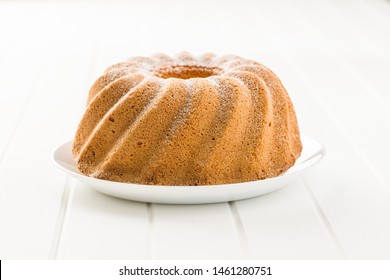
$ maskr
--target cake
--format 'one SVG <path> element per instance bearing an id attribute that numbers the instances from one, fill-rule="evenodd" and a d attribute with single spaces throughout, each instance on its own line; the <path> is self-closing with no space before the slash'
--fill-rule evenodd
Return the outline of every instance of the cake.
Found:
<path id="1" fill-rule="evenodd" d="M 87 101 L 87 106 L 76 133 L 72 150 L 74 159 L 78 169 L 85 175 L 105 180 L 148 185 L 164 185 L 187 186 L 224 184 L 253 181 L 278 176 L 292 166 L 300 155 L 302 148 L 296 116 L 291 100 L 278 77 L 270 70 L 258 62 L 233 55 L 216 56 L 210 53 L 195 57 L 185 52 L 172 57 L 164 54 L 156 54 L 150 57 L 133 57 L 123 62 L 108 67 L 104 73 L 91 87 Z"/>

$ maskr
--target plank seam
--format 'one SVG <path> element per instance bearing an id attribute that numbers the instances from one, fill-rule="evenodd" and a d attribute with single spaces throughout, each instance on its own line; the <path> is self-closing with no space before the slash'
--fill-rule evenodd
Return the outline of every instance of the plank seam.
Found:
<path id="1" fill-rule="evenodd" d="M 306 192 L 308 195 L 313 206 L 315 211 L 324 227 L 329 237 L 339 253 L 342 259 L 347 259 L 347 255 L 340 241 L 332 227 L 332 226 L 329 220 L 313 192 L 312 191 L 309 185 L 303 176 L 300 176 L 300 180 L 302 183 Z"/>
<path id="2" fill-rule="evenodd" d="M 156 250 L 155 240 L 156 240 L 154 236 L 155 232 L 155 220 L 153 208 L 153 204 L 151 203 L 146 203 L 147 209 L 147 215 L 149 223 L 149 233 L 148 231 L 149 237 L 149 244 L 148 253 L 149 251 L 148 259 L 156 259 L 156 253 L 155 248 Z"/>
<path id="3" fill-rule="evenodd" d="M 248 259 L 249 255 L 249 251 L 248 242 L 246 235 L 245 229 L 235 201 L 229 201 L 228 204 L 230 211 L 231 216 L 233 220 L 234 225 L 240 245 L 243 258 Z"/>
<path id="4" fill-rule="evenodd" d="M 49 259 L 56 259 L 58 258 L 61 245 L 63 238 L 64 233 L 67 220 L 68 220 L 72 203 L 75 185 L 75 181 L 67 176 L 65 182 L 64 189 L 56 222 L 55 231 L 54 229 L 53 239 L 50 252 Z"/>

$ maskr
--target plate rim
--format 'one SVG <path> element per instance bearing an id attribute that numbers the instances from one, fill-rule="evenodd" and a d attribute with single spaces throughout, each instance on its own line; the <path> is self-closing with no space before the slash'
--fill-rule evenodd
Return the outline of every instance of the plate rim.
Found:
<path id="1" fill-rule="evenodd" d="M 292 166 L 283 173 L 275 177 L 267 178 L 259 180 L 250 181 L 235 183 L 220 184 L 210 185 L 200 185 L 196 186 L 182 185 L 178 186 L 170 185 L 155 185 L 139 184 L 120 182 L 113 181 L 96 178 L 85 175 L 80 172 L 76 172 L 65 167 L 58 162 L 58 157 L 56 156 L 64 146 L 69 145 L 73 142 L 73 140 L 69 140 L 57 146 L 52 153 L 52 159 L 56 166 L 66 173 L 72 176 L 97 182 L 100 184 L 106 182 L 110 184 L 118 184 L 118 186 L 127 187 L 143 187 L 147 188 L 182 189 L 202 189 L 206 187 L 209 188 L 216 188 L 220 187 L 225 188 L 229 186 L 235 186 L 244 185 L 250 183 L 263 182 L 261 183 L 268 182 L 278 180 L 283 177 L 290 176 L 288 175 L 298 174 L 315 166 L 320 162 L 321 162 L 326 155 L 326 151 L 325 147 L 321 142 L 314 138 L 306 134 L 301 133 L 300 135 L 302 140 L 304 138 L 309 139 L 315 142 L 320 146 L 317 152 L 301 163 L 298 164 L 302 165 L 306 162 L 315 159 L 312 163 L 305 167 L 293 171 L 289 173 L 288 171 L 295 167 L 298 161 L 302 154 L 297 159 L 293 166 Z M 59 160 L 66 164 L 69 164 L 64 161 Z M 72 167 L 77 168 L 74 164 Z"/>

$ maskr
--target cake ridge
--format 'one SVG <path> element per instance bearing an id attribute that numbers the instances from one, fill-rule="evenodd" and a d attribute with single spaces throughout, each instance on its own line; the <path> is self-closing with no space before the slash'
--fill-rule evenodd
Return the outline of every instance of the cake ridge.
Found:
<path id="1" fill-rule="evenodd" d="M 75 138 L 75 143 L 74 147 L 76 153 L 80 152 L 82 148 L 86 143 L 87 140 L 94 130 L 98 128 L 99 124 L 110 109 L 115 105 L 120 102 L 120 99 L 127 95 L 130 91 L 136 87 L 141 83 L 143 79 L 143 75 L 133 75 L 119 78 L 113 82 L 96 94 L 88 104 L 86 110 L 82 119 L 79 125 L 84 129 L 84 133 L 77 134 Z M 140 78 L 135 82 L 133 81 L 129 84 L 129 78 Z M 111 102 L 104 101 L 110 96 Z M 85 139 L 79 139 L 81 135 Z M 111 94 L 107 92 L 111 90 Z M 105 107 L 102 106 L 107 106 L 107 110 Z M 95 104 L 100 102 L 101 100 L 100 104 Z M 119 88 L 115 87 L 119 86 Z"/>
<path id="2" fill-rule="evenodd" d="M 232 78 L 227 76 L 219 77 L 220 83 L 220 90 L 226 93 L 229 92 L 232 98 L 228 102 L 229 109 L 230 111 L 227 120 L 215 141 L 216 143 L 210 152 L 205 163 L 203 172 L 207 173 L 207 177 L 213 177 L 215 173 L 214 170 L 218 170 L 225 179 L 230 181 L 232 176 L 235 177 L 237 170 L 232 169 L 238 169 L 239 165 L 233 166 L 234 161 L 239 158 L 231 155 L 234 154 L 239 154 L 243 146 L 239 144 L 243 140 L 246 128 L 249 124 L 250 106 L 251 108 L 250 94 L 246 86 Z"/>
<path id="3" fill-rule="evenodd" d="M 273 177 L 278 175 L 285 171 L 285 167 L 294 163 L 296 158 L 292 158 L 290 153 L 288 149 L 290 147 L 288 139 L 289 125 L 289 121 L 284 121 L 289 119 L 289 114 L 287 99 L 288 98 L 287 93 L 283 87 L 281 86 L 281 82 L 276 76 L 273 72 L 268 69 L 261 69 L 263 76 L 265 82 L 269 88 L 273 88 L 275 91 L 270 91 L 273 104 L 274 111 L 278 112 L 274 116 L 272 125 L 274 126 L 275 130 L 271 130 L 273 134 L 274 148 L 270 151 L 272 155 L 271 154 L 270 168 L 269 167 L 270 172 Z M 277 158 L 283 158 L 283 164 L 277 163 L 274 159 Z M 277 92 L 282 92 L 278 95 L 278 99 L 273 96 Z M 285 132 L 287 128 L 287 133 Z"/>
<path id="4" fill-rule="evenodd" d="M 115 142 L 111 143 L 111 146 L 106 152 L 103 156 L 103 160 L 99 162 L 99 164 L 97 168 L 101 168 L 104 163 L 112 157 L 116 150 L 120 150 L 121 147 L 128 136 L 128 135 L 139 123 L 149 112 L 155 105 L 156 102 L 161 99 L 163 94 L 161 86 L 163 86 L 160 83 L 155 81 L 157 85 L 158 85 L 154 95 L 150 96 L 150 97 L 146 102 L 143 107 L 134 117 L 123 130 Z M 145 79 L 142 85 L 143 86 L 147 85 L 152 81 Z M 137 90 L 141 91 L 141 87 Z M 129 95 L 130 95 L 134 92 L 130 92 Z M 115 109 L 113 107 L 113 112 Z"/>
<path id="5" fill-rule="evenodd" d="M 267 138 L 268 127 L 264 125 L 264 129 L 260 129 L 258 126 L 254 125 L 260 122 L 264 123 L 269 121 L 272 115 L 271 111 L 272 107 L 268 105 L 267 99 L 259 96 L 264 91 L 266 95 L 269 91 L 269 90 L 264 81 L 254 73 L 245 71 L 231 71 L 227 76 L 231 77 L 246 86 L 251 95 L 253 119 L 252 125 L 247 127 L 247 132 L 248 138 L 244 139 L 243 144 L 243 149 L 238 153 L 237 159 L 242 159 L 240 165 L 242 169 L 241 173 L 244 170 L 256 170 L 255 174 L 250 174 L 250 172 L 246 171 L 247 175 L 252 178 L 256 178 L 256 176 L 262 178 L 266 177 L 265 171 L 262 167 L 256 168 L 248 168 L 254 160 L 258 164 L 260 164 L 266 160 L 266 155 L 262 154 L 262 161 L 256 160 L 253 155 L 248 151 L 256 151 L 259 145 L 268 148 Z M 248 81 L 256 84 L 255 90 L 251 90 Z M 261 106 L 266 107 L 262 111 Z M 249 75 L 250 79 L 247 79 Z"/>
<path id="6" fill-rule="evenodd" d="M 219 101 L 219 105 L 218 110 L 215 110 L 215 115 L 210 122 L 209 127 L 199 138 L 198 146 L 202 148 L 196 151 L 196 157 L 191 157 L 187 163 L 189 167 L 195 170 L 200 173 L 204 172 L 205 166 L 213 152 L 223 132 L 227 125 L 231 115 L 232 111 L 228 109 L 229 103 L 232 108 L 232 102 L 228 102 L 229 97 L 226 91 L 221 90 L 221 77 L 217 77 L 213 76 L 208 78 L 207 80 L 213 89 L 213 91 L 218 93 Z M 194 183 L 197 184 L 207 184 L 207 182 L 206 181 Z"/>
<path id="7" fill-rule="evenodd" d="M 116 80 L 126 76 L 137 75 L 142 75 L 145 77 L 150 76 L 150 70 L 143 68 L 139 68 L 140 64 L 127 64 L 126 66 L 120 67 L 116 67 L 112 66 L 106 69 L 103 74 L 98 78 L 92 86 L 88 95 L 87 104 L 92 100 L 94 96 L 104 89 Z"/>
<path id="8" fill-rule="evenodd" d="M 142 88 L 149 84 L 153 85 L 157 88 L 161 85 L 158 81 L 151 79 L 145 79 L 143 81 L 121 98 L 120 102 L 118 102 L 108 111 L 95 128 L 93 133 L 88 139 L 83 149 L 78 156 L 85 156 L 85 151 L 89 151 L 86 149 L 91 146 L 91 142 L 94 141 L 99 148 L 101 142 L 103 141 L 107 142 L 107 141 L 114 136 L 110 133 L 114 131 L 113 135 L 114 134 L 119 131 L 117 127 L 113 129 L 112 127 L 115 123 L 115 118 L 121 115 L 121 111 L 117 112 L 119 108 L 126 111 L 125 108 L 131 104 L 134 98 L 134 102 L 143 101 L 139 98 L 136 98 L 136 94 L 142 95 L 148 93 L 153 96 L 155 95 L 155 91 L 150 88 L 150 92 L 141 90 Z M 134 112 L 134 116 L 126 122 L 119 128 L 121 132 L 117 134 L 116 141 L 120 141 L 127 128 L 132 125 L 139 115 L 144 110 L 146 105 L 144 104 L 138 112 Z M 110 149 L 109 144 L 113 144 L 108 141 L 105 147 L 100 149 L 98 157 L 96 157 L 96 152 L 92 152 L 95 159 L 93 164 L 90 163 L 87 169 L 95 168 L 99 168 L 100 164 L 99 158 L 103 158 L 100 160 L 104 160 L 104 157 Z M 107 130 L 103 130 L 102 127 L 104 126 L 110 128 Z M 104 133 L 102 136 L 95 134 Z M 150 100 L 146 100 L 146 104 L 151 101 Z M 108 137 L 111 135 L 112 137 Z"/>
<path id="9" fill-rule="evenodd" d="M 171 126 L 167 129 L 165 138 L 162 141 L 161 145 L 158 146 L 154 154 L 150 156 L 143 166 L 140 172 L 140 178 L 144 177 L 145 170 L 156 161 L 159 155 L 164 152 L 164 149 L 172 142 L 172 138 L 176 136 L 176 132 L 180 130 L 180 129 L 186 122 L 191 112 L 190 109 L 192 105 L 192 101 L 191 97 L 193 93 L 192 90 L 191 83 L 189 83 L 185 80 L 180 82 L 188 89 L 186 99 L 182 107 L 174 117 Z"/>
<path id="10" fill-rule="evenodd" d="M 104 113 L 100 119 L 94 118 L 94 128 L 88 133 L 83 133 L 86 140 L 82 146 L 84 146 L 94 131 L 98 130 L 101 126 L 103 121 L 106 116 L 121 104 L 121 100 L 125 98 L 129 95 L 131 91 L 135 91 L 141 86 L 145 83 L 145 79 L 143 77 L 138 83 L 134 84 L 128 84 L 129 88 L 128 90 L 126 89 L 122 94 L 118 94 L 119 98 L 114 102 L 115 104 L 110 107 L 104 112 L 99 113 Z M 103 98 L 108 97 L 107 91 L 110 89 L 115 89 L 114 87 L 120 83 L 130 77 L 128 76 L 123 76 L 113 82 L 109 84 L 95 95 L 92 99 L 87 105 L 87 108 L 81 121 L 79 126 L 83 126 L 83 121 L 90 122 L 84 119 L 88 117 L 87 113 L 91 110 L 95 109 L 94 106 L 99 106 L 100 110 L 100 104 L 95 104 L 98 98 Z M 116 89 L 113 94 L 117 93 Z M 77 137 L 81 134 L 75 136 L 77 140 Z"/>
<path id="11" fill-rule="evenodd" d="M 185 90 L 181 97 L 181 101 L 175 103 L 176 108 L 174 108 L 165 113 L 164 117 L 165 124 L 163 123 L 153 129 L 151 127 L 147 139 L 133 136 L 134 134 L 145 133 L 143 129 L 142 122 L 149 122 L 153 121 L 151 125 L 157 121 L 152 119 L 159 114 L 156 113 L 163 107 L 162 104 L 171 98 L 174 98 L 172 94 L 168 90 L 173 87 L 174 81 L 169 81 L 162 87 L 145 108 L 131 126 L 127 129 L 127 135 L 118 142 L 116 144 L 110 151 L 106 158 L 110 160 L 112 156 L 116 156 L 118 151 L 121 151 L 134 141 L 130 138 L 137 139 L 137 144 L 139 148 L 143 148 L 144 158 L 149 158 L 159 146 L 150 144 L 156 137 L 158 142 L 163 139 L 166 132 L 170 127 L 170 122 L 166 123 L 166 118 L 172 119 L 185 103 L 187 98 Z M 147 160 L 145 160 L 132 169 L 136 174 L 140 173 L 144 164 L 145 164 Z M 133 160 L 137 160 L 137 151 L 133 149 L 134 152 L 132 156 Z M 178 95 L 178 91 L 176 91 L 176 95 Z M 159 112 L 163 114 L 165 112 Z"/>
<path id="12" fill-rule="evenodd" d="M 154 161 L 144 173 L 141 179 L 150 183 L 161 175 L 161 169 L 166 171 L 164 176 L 171 176 L 176 185 L 178 180 L 184 176 L 185 170 L 190 167 L 186 164 L 191 160 L 194 155 L 194 149 L 202 149 L 201 144 L 201 137 L 193 138 L 193 126 L 197 124 L 197 132 L 200 133 L 210 130 L 210 127 L 214 124 L 213 120 L 217 113 L 215 110 L 206 115 L 201 108 L 207 108 L 211 109 L 212 107 L 220 104 L 220 95 L 214 94 L 207 99 L 208 95 L 202 88 L 202 86 L 211 86 L 209 83 L 202 79 L 193 79 L 191 83 L 193 83 L 192 97 L 193 97 L 191 109 L 189 116 L 184 124 L 179 129 L 172 139 L 172 142 L 162 150 L 156 161 Z M 160 161 L 165 158 L 169 158 L 169 165 L 160 166 Z M 185 165 L 185 168 L 180 168 L 180 165 Z M 191 181 L 194 178 L 187 178 Z"/>

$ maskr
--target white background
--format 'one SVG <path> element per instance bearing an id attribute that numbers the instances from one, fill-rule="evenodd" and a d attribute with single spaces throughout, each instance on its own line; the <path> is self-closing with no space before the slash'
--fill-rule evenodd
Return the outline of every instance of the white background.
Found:
<path id="1" fill-rule="evenodd" d="M 0 1 L 0 258 L 23 259 L 327 259 L 390 259 L 390 174 L 389 170 L 390 110 L 390 2 L 385 0 L 273 1 L 156 1 L 113 2 Z M 184 49 L 198 55 L 208 50 L 220 54 L 232 53 L 260 61 L 276 72 L 289 92 L 296 109 L 301 131 L 321 141 L 329 151 L 323 163 L 295 183 L 269 195 L 239 202 L 206 205 L 182 206 L 147 204 L 120 200 L 100 194 L 69 178 L 55 167 L 51 160 L 51 153 L 59 145 L 72 138 L 83 112 L 89 87 L 107 66 L 133 56 L 164 52 L 172 55 Z"/>

